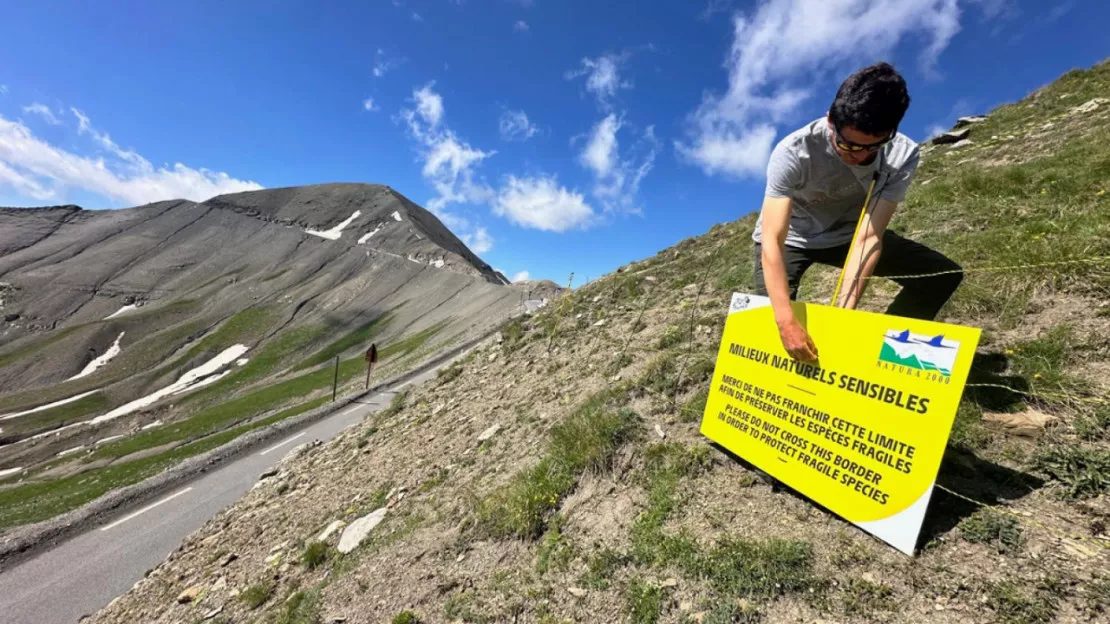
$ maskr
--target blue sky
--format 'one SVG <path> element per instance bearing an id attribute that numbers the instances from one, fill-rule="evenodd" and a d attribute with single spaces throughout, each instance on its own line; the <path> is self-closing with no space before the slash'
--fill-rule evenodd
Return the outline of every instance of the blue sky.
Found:
<path id="1" fill-rule="evenodd" d="M 824 113 L 840 81 L 855 68 L 881 59 L 893 62 L 907 78 L 913 102 L 901 130 L 917 141 L 967 115 L 1019 98 L 1071 68 L 1087 67 L 1110 55 L 1110 4 L 1097 0 L 1053 2 L 1014 0 L 658 0 L 653 2 L 562 0 L 377 0 L 357 3 L 271 2 L 114 3 L 56 2 L 7 6 L 0 30 L 0 205 L 79 204 L 88 208 L 119 208 L 175 196 L 201 200 L 223 192 L 336 181 L 386 183 L 437 214 L 487 261 L 507 274 L 564 281 L 573 270 L 576 284 L 760 208 L 766 157 L 777 139 Z"/>

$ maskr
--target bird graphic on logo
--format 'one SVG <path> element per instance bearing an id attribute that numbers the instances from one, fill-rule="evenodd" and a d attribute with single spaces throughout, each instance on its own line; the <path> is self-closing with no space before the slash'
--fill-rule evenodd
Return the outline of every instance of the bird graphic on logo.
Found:
<path id="1" fill-rule="evenodd" d="M 914 334 L 907 330 L 891 330 L 885 332 L 883 344 L 878 361 L 924 371 L 934 371 L 950 377 L 959 349 L 959 342 L 947 339 L 943 335 L 931 336 Z"/>

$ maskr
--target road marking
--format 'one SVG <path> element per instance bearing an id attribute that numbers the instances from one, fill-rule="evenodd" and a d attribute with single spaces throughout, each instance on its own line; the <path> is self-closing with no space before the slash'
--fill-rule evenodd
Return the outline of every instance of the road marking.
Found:
<path id="1" fill-rule="evenodd" d="M 345 416 L 353 413 L 359 409 L 357 406 L 349 409 L 344 412 L 343 412 L 342 416 Z"/>
<path id="2" fill-rule="evenodd" d="M 302 436 L 306 435 L 307 431 L 302 431 L 302 432 L 291 437 L 261 452 L 260 451 L 260 455 L 265 455 L 272 451 L 285 445 Z"/>
<path id="3" fill-rule="evenodd" d="M 147 506 L 110 524 L 105 526 L 99 530 L 106 531 L 157 507 L 192 490 L 192 487 L 187 487 L 169 496 Z"/>

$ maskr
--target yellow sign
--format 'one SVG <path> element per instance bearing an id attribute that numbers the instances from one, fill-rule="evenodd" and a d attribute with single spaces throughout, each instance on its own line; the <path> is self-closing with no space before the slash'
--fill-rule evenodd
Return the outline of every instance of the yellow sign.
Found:
<path id="1" fill-rule="evenodd" d="M 978 329 L 811 304 L 793 303 L 796 315 L 818 345 L 820 360 L 807 364 L 791 359 L 782 347 L 768 298 L 755 295 L 733 294 L 700 432 L 802 494 L 912 556 L 980 334 Z"/>

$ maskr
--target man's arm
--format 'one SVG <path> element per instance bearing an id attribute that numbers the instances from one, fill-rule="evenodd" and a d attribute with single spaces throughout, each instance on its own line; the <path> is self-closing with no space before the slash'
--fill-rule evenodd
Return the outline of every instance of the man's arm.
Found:
<path id="1" fill-rule="evenodd" d="M 789 287 L 783 255 L 789 225 L 791 210 L 791 199 L 787 197 L 766 196 L 762 209 L 762 246 L 761 259 L 765 285 L 784 348 L 793 358 L 805 361 L 817 360 L 817 349 L 812 339 L 797 320 L 791 305 Z"/>
<path id="2" fill-rule="evenodd" d="M 878 199 L 869 216 L 865 217 L 863 227 L 859 229 L 850 257 L 846 259 L 844 285 L 836 302 L 837 307 L 854 309 L 859 303 L 882 252 L 882 238 L 898 204 L 885 199 Z"/>

